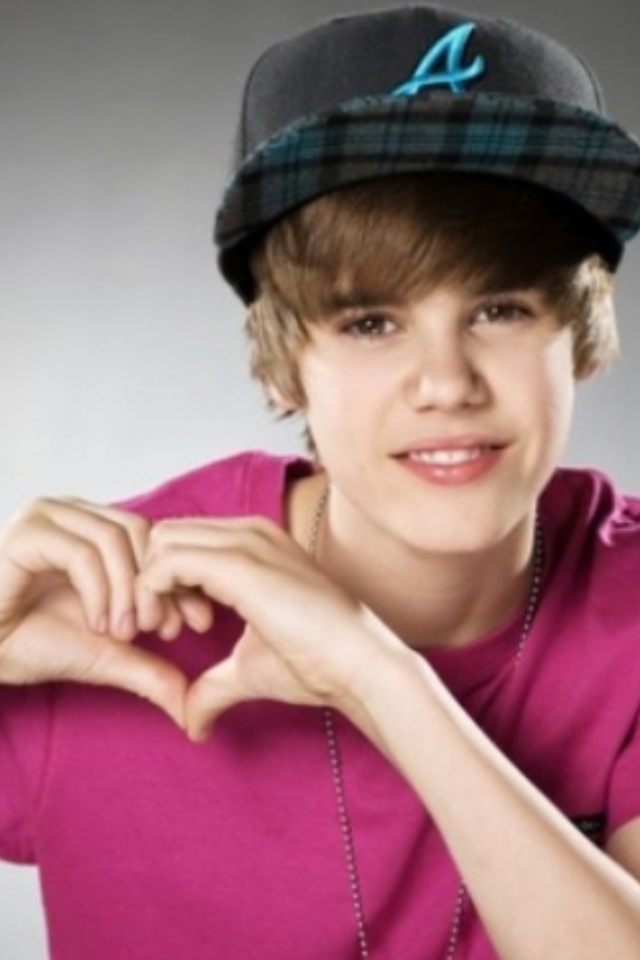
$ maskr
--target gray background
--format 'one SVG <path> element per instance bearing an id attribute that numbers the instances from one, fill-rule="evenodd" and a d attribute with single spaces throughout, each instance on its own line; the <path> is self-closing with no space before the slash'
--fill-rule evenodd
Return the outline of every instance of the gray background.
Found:
<path id="1" fill-rule="evenodd" d="M 247 69 L 265 45 L 320 18 L 373 6 L 363 0 L 222 0 L 0 0 L 0 519 L 35 493 L 76 493 L 103 501 L 135 492 L 205 460 L 245 447 L 299 448 L 300 425 L 271 423 L 256 386 L 248 389 L 241 332 L 242 309 L 216 275 L 210 239 L 212 214 L 226 177 L 239 90 Z M 597 4 L 551 0 L 466 0 L 464 10 L 511 16 L 556 35 L 585 56 L 602 79 L 612 114 L 640 134 L 638 46 L 640 7 L 636 0 L 611 0 Z M 640 491 L 640 460 L 635 425 L 640 395 L 640 336 L 635 314 L 640 285 L 640 242 L 629 253 L 620 275 L 618 303 L 625 357 L 614 373 L 582 388 L 574 435 L 565 461 L 601 466 L 624 487 Z M 46 952 L 36 878 L 31 869 L 2 866 L 0 870 L 0 956 L 5 960 L 44 960 Z"/>

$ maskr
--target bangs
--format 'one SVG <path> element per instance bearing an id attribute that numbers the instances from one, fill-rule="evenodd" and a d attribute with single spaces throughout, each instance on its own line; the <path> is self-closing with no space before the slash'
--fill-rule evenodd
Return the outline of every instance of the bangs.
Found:
<path id="1" fill-rule="evenodd" d="M 595 249 L 590 229 L 581 212 L 559 196 L 522 182 L 493 176 L 431 173 L 366 182 L 328 194 L 292 213 L 272 228 L 252 264 L 259 285 L 302 321 L 314 322 L 348 306 L 389 305 L 416 300 L 438 286 L 459 285 L 479 294 L 535 288 L 553 298 L 555 288 L 566 284 L 567 276 Z"/>

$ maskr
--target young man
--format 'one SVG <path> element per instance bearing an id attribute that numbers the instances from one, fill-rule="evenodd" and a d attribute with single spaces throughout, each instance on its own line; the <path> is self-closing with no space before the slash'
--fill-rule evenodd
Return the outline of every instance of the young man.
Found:
<path id="1" fill-rule="evenodd" d="M 254 368 L 276 409 L 304 413 L 314 462 L 246 453 L 179 478 L 117 510 L 73 501 L 41 501 L 27 508 L 5 531 L 0 554 L 0 848 L 6 857 L 39 863 L 54 958 L 367 958 L 633 960 L 640 949 L 640 666 L 635 585 L 640 558 L 640 503 L 618 496 L 601 475 L 556 468 L 570 424 L 575 382 L 602 368 L 615 354 L 610 275 L 640 222 L 640 148 L 601 114 L 593 77 L 577 59 L 548 39 L 508 23 L 414 7 L 336 21 L 273 49 L 256 65 L 245 93 L 237 173 L 220 209 L 217 228 L 222 271 L 248 304 Z M 145 698 L 174 717 L 172 726 Z"/>

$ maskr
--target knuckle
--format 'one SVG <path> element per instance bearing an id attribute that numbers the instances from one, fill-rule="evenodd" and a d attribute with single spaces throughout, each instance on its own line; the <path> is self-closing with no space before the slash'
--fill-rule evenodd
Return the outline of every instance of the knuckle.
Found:
<path id="1" fill-rule="evenodd" d="M 89 541 L 79 541 L 74 549 L 74 554 L 71 565 L 77 572 L 81 573 L 85 570 L 92 572 L 97 568 L 100 562 L 98 552 L 95 546 Z"/>
<path id="2" fill-rule="evenodd" d="M 132 535 L 145 541 L 149 536 L 153 528 L 151 522 L 146 518 L 139 514 L 129 514 L 127 518 L 128 529 L 129 529 Z"/>
<path id="3" fill-rule="evenodd" d="M 48 515 L 52 509 L 59 501 L 51 497 L 40 496 L 30 500 L 19 506 L 12 516 L 11 522 L 16 522 L 31 521 Z"/>
<path id="4" fill-rule="evenodd" d="M 86 508 L 91 505 L 85 500 L 74 495 L 64 495 L 51 502 L 53 502 L 64 505 L 80 508 Z"/>
<path id="5" fill-rule="evenodd" d="M 251 525 L 256 532 L 266 537 L 270 537 L 275 535 L 279 532 L 280 528 L 274 521 L 267 517 L 261 515 L 257 515 L 250 518 Z"/>
<path id="6" fill-rule="evenodd" d="M 275 522 L 268 518 L 263 516 L 254 516 L 247 519 L 245 526 L 246 535 L 248 539 L 248 543 L 261 552 L 269 548 L 282 542 L 283 531 Z"/>
<path id="7" fill-rule="evenodd" d="M 64 498 L 49 496 L 51 495 L 40 495 L 31 501 L 35 508 L 42 512 L 45 512 L 63 502 L 64 502 Z"/>
<path id="8" fill-rule="evenodd" d="M 154 555 L 166 548 L 166 543 L 170 527 L 170 521 L 161 521 L 149 527 L 147 537 L 147 543 L 149 552 Z"/>
<path id="9" fill-rule="evenodd" d="M 4 544 L 11 542 L 27 533 L 47 529 L 52 525 L 52 521 L 48 514 L 46 501 L 42 498 L 37 498 L 20 505 L 12 514 L 4 526 L 2 533 L 2 540 Z"/>
<path id="10" fill-rule="evenodd" d="M 108 553 L 116 552 L 120 552 L 127 549 L 128 541 L 125 531 L 117 524 L 107 521 L 101 521 L 97 537 L 97 541 L 101 549 Z"/>

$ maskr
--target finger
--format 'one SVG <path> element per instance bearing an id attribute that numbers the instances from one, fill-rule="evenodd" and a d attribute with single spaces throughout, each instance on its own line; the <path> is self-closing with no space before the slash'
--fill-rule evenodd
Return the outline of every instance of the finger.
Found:
<path id="1" fill-rule="evenodd" d="M 161 620 L 155 629 L 155 631 L 161 639 L 168 641 L 176 639 L 182 630 L 183 624 L 182 616 L 174 597 L 162 597 L 161 604 L 162 613 Z"/>
<path id="2" fill-rule="evenodd" d="M 152 622 L 148 613 L 139 613 L 138 618 L 141 623 L 143 619 L 147 625 L 145 629 L 155 632 L 161 639 L 169 641 L 176 639 L 186 624 L 197 633 L 203 633 L 210 629 L 213 623 L 213 607 L 211 602 L 202 592 L 178 588 L 174 594 L 157 597 L 152 609 L 156 612 L 157 622 Z"/>
<path id="3" fill-rule="evenodd" d="M 79 598 L 87 626 L 96 632 L 104 632 L 108 623 L 109 589 L 106 574 L 100 553 L 93 544 L 53 525 L 39 521 L 32 521 L 10 531 L 3 544 L 2 582 L 6 605 L 19 606 L 21 599 L 28 604 L 28 595 L 36 577 L 56 571 L 63 573 L 71 583 Z"/>
<path id="4" fill-rule="evenodd" d="M 137 625 L 142 632 L 155 633 L 163 638 L 170 639 L 175 621 L 175 617 L 172 612 L 174 607 L 169 590 L 164 593 L 152 591 L 144 588 L 139 574 L 134 585 L 134 597 Z"/>
<path id="5" fill-rule="evenodd" d="M 134 587 L 134 599 L 137 625 L 140 630 L 147 633 L 154 633 L 162 639 L 168 641 L 176 639 L 185 623 L 202 633 L 211 621 L 211 616 L 205 615 L 203 600 L 188 602 L 182 598 L 187 594 L 177 587 L 174 595 L 169 591 L 162 594 L 145 589 L 141 586 L 138 578 Z M 189 618 L 194 622 L 189 624 Z"/>
<path id="6" fill-rule="evenodd" d="M 101 556 L 107 579 L 109 594 L 108 628 L 111 635 L 126 640 L 132 640 L 138 629 L 135 615 L 134 580 L 144 556 L 150 528 L 149 522 L 143 517 L 114 508 L 92 504 L 77 499 L 67 498 L 62 500 L 46 501 L 48 509 L 47 515 L 50 520 L 94 544 Z"/>
<path id="7" fill-rule="evenodd" d="M 137 580 L 137 602 L 140 617 L 152 616 L 161 597 L 168 595 L 174 596 L 186 590 L 201 591 L 209 597 L 241 611 L 241 601 L 246 592 L 249 575 L 262 563 L 241 549 L 213 549 L 210 544 L 206 546 L 189 546 L 185 545 L 167 546 L 147 560 Z"/>
<path id="8" fill-rule="evenodd" d="M 128 640 L 136 634 L 135 614 L 133 600 L 133 580 L 146 547 L 149 525 L 144 518 L 111 508 L 101 507 L 78 500 L 44 498 L 36 501 L 17 515 L 13 530 L 15 536 L 28 529 L 42 538 L 43 553 L 46 557 L 46 538 L 54 532 L 66 534 L 73 538 L 69 542 L 80 558 L 88 554 L 90 544 L 99 556 L 103 571 L 100 581 L 106 583 L 106 595 L 97 629 Z M 67 562 L 64 568 L 71 575 L 71 570 Z M 92 570 L 97 568 L 94 560 Z"/>
<path id="9" fill-rule="evenodd" d="M 238 681 L 237 672 L 233 656 L 231 656 L 203 674 L 192 683 L 186 695 L 184 717 L 185 728 L 189 738 L 195 742 L 203 742 L 209 737 L 216 721 L 221 714 L 234 705 L 249 699 Z"/>
<path id="10" fill-rule="evenodd" d="M 264 558 L 272 555 L 274 547 L 285 547 L 289 551 L 304 553 L 284 530 L 268 518 L 260 516 L 217 518 L 205 518 L 166 520 L 156 524 L 150 532 L 145 559 L 145 565 L 158 555 L 175 547 L 185 547 L 227 550 L 241 549 L 252 554 L 257 558 Z"/>
<path id="11" fill-rule="evenodd" d="M 199 591 L 190 590 L 180 592 L 176 595 L 175 600 L 183 620 L 194 632 L 204 633 L 211 629 L 214 619 L 214 613 L 212 601 Z"/>
<path id="12" fill-rule="evenodd" d="M 43 498 L 37 502 L 44 505 L 46 509 L 53 511 L 63 511 L 65 507 L 70 508 L 70 519 L 72 523 L 75 515 L 81 524 L 83 517 L 88 520 L 92 518 L 101 519 L 115 525 L 123 530 L 127 535 L 137 566 L 142 564 L 147 547 L 151 526 L 151 522 L 141 515 L 115 506 L 98 504 L 75 497 L 62 497 L 55 499 Z"/>
<path id="13" fill-rule="evenodd" d="M 67 679 L 98 685 L 108 685 L 124 690 L 143 698 L 161 709 L 181 728 L 185 728 L 185 700 L 188 683 L 187 679 L 177 667 L 152 653 L 133 645 L 124 645 L 115 640 L 104 640 L 100 654 L 91 667 L 83 671 L 81 676 L 71 676 Z"/>

